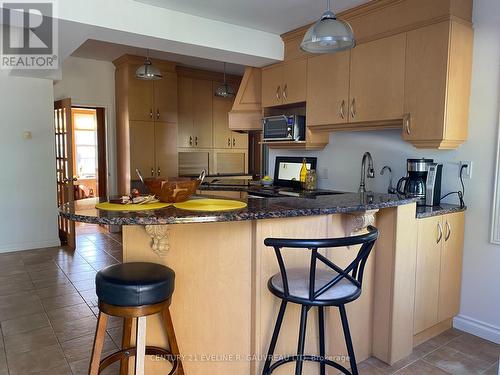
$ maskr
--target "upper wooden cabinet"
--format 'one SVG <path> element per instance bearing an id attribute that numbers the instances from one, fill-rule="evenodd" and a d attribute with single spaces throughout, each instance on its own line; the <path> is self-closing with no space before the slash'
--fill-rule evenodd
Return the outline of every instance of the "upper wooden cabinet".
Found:
<path id="1" fill-rule="evenodd" d="M 459 313 L 463 248 L 464 212 L 443 215 L 417 220 L 417 229 L 418 233 L 415 296 L 414 329 L 414 335 L 455 316 Z"/>
<path id="2" fill-rule="evenodd" d="M 307 81 L 307 59 L 299 59 L 288 62 L 274 65 L 262 69 L 262 107 L 270 107 L 298 103 L 306 101 Z"/>
<path id="3" fill-rule="evenodd" d="M 308 126 L 312 126 L 330 124 L 344 124 L 348 122 L 349 114 L 349 75 L 350 51 L 340 53 L 320 55 L 309 59 L 307 69 L 307 94 L 306 119 Z"/>
<path id="4" fill-rule="evenodd" d="M 471 79 L 473 31 L 470 25 L 457 21 L 447 21 L 414 30 L 407 33 L 407 44 L 405 77 L 405 95 L 404 110 L 406 114 L 403 126 L 403 137 L 417 147 L 426 148 L 439 148 L 443 149 L 456 148 L 467 139 L 468 115 Z"/>
<path id="5" fill-rule="evenodd" d="M 353 49 L 351 53 L 350 87 L 349 122 L 363 122 L 401 119 L 403 115 L 405 52 L 406 34 L 399 34 L 393 36 L 377 40 L 360 45 Z"/>

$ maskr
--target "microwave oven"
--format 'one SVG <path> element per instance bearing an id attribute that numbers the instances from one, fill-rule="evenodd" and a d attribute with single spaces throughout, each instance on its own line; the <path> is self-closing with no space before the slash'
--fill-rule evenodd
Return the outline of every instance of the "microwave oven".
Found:
<path id="1" fill-rule="evenodd" d="M 265 117 L 263 120 L 263 141 L 305 141 L 305 116 L 297 115 L 281 115 L 277 116 Z"/>

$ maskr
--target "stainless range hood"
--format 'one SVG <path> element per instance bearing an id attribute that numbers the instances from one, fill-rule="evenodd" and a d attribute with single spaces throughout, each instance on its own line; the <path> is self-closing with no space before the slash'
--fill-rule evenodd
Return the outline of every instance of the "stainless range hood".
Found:
<path id="1" fill-rule="evenodd" d="M 246 67 L 245 72 L 243 77 L 234 102 L 232 110 L 229 113 L 229 128 L 234 131 L 249 131 L 262 130 L 262 117 L 261 94 L 261 69 L 252 67 Z"/>

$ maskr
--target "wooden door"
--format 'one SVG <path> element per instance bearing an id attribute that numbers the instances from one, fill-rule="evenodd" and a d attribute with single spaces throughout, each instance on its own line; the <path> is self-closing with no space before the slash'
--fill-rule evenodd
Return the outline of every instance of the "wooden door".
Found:
<path id="1" fill-rule="evenodd" d="M 213 134 L 213 122 L 212 105 L 214 96 L 212 89 L 212 81 L 200 79 L 193 79 L 193 105 L 192 103 L 193 115 L 194 141 L 194 147 L 201 148 L 211 148 L 213 142 L 212 138 Z"/>
<path id="2" fill-rule="evenodd" d="M 283 76 L 283 64 L 278 64 L 268 67 L 262 70 L 262 107 L 270 107 L 282 104 Z"/>
<path id="3" fill-rule="evenodd" d="M 155 121 L 176 123 L 178 122 L 177 109 L 177 74 L 174 72 L 162 71 L 163 77 L 161 80 L 154 81 L 153 85 L 154 87 L 154 112 Z"/>
<path id="4" fill-rule="evenodd" d="M 213 148 L 226 149 L 232 148 L 233 141 L 232 134 L 233 132 L 229 130 L 228 114 L 232 108 L 234 100 L 233 98 L 226 98 L 213 96 Z M 221 82 L 213 82 L 214 86 L 214 93 L 219 84 Z"/>
<path id="5" fill-rule="evenodd" d="M 73 182 L 77 180 L 73 172 L 73 149 L 72 151 L 73 136 L 71 106 L 71 99 L 67 98 L 54 102 L 54 120 L 56 167 L 57 199 L 58 208 L 64 204 L 72 205 L 74 201 L 74 186 Z M 58 216 L 59 237 L 62 245 L 67 245 L 74 249 L 76 244 L 75 235 L 75 222 L 63 218 Z"/>
<path id="6" fill-rule="evenodd" d="M 193 79 L 185 77 L 178 77 L 178 137 L 177 141 L 178 147 L 192 147 L 194 144 L 193 113 Z"/>
<path id="7" fill-rule="evenodd" d="M 409 124 L 404 124 L 403 137 L 407 140 L 442 140 L 444 135 L 444 120 L 445 114 L 449 34 L 449 22 L 444 22 L 413 30 L 407 33 L 407 40 L 405 80 L 404 112 L 409 114 Z"/>
<path id="8" fill-rule="evenodd" d="M 384 120 L 401 119 L 403 115 L 404 86 L 405 70 L 405 52 L 406 34 L 403 33 L 359 45 L 351 51 L 350 92 L 350 122 L 382 121 Z"/>
<path id="9" fill-rule="evenodd" d="M 153 82 L 144 80 L 137 79 L 135 76 L 135 71 L 139 67 L 135 65 L 131 65 L 127 68 L 129 69 L 128 90 L 128 103 L 129 121 L 154 121 L 153 87 Z"/>
<path id="10" fill-rule="evenodd" d="M 440 273 L 441 245 L 444 238 L 444 234 L 441 215 L 417 220 L 417 229 L 418 233 L 417 242 L 417 255 L 416 274 L 415 297 L 414 335 L 434 325 L 438 322 L 438 308 Z"/>
<path id="11" fill-rule="evenodd" d="M 155 161 L 154 159 L 155 155 L 154 145 L 155 147 L 155 127 L 153 122 L 137 121 L 130 121 L 129 125 L 130 139 L 130 175 L 132 180 L 138 179 L 135 169 L 139 169 L 144 178 L 156 176 Z"/>
<path id="12" fill-rule="evenodd" d="M 461 213 L 450 214 L 443 217 L 443 223 L 444 239 L 441 256 L 441 264 L 439 294 L 438 321 L 442 321 L 453 317 L 459 314 L 462 271 L 463 244 L 464 238 L 464 219 L 465 215 L 462 211 Z"/>
<path id="13" fill-rule="evenodd" d="M 155 124 L 155 153 L 156 171 L 157 177 L 178 177 L 178 155 L 176 146 L 177 144 L 177 123 L 157 122 Z"/>
<path id="14" fill-rule="evenodd" d="M 289 104 L 302 102 L 306 102 L 307 84 L 307 59 L 298 59 L 285 63 L 283 67 L 283 89 L 282 94 L 283 100 L 283 104 Z"/>
<path id="15" fill-rule="evenodd" d="M 248 133 L 243 133 L 232 131 L 231 133 L 232 143 L 232 147 L 238 149 L 248 149 Z"/>
<path id="16" fill-rule="evenodd" d="M 306 118 L 308 126 L 345 123 L 348 121 L 349 91 L 349 73 L 350 51 L 345 51 L 340 53 L 320 55 L 315 57 L 309 58 L 307 68 L 307 109 Z"/>

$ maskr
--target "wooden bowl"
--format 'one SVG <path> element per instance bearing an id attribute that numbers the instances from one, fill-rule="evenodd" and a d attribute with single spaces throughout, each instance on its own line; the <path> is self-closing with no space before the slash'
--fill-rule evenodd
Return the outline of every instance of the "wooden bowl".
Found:
<path id="1" fill-rule="evenodd" d="M 196 191 L 201 182 L 201 179 L 179 178 L 158 179 L 152 178 L 144 179 L 144 182 L 150 192 L 157 196 L 160 201 L 166 203 L 174 203 L 183 202 L 196 193 Z"/>

